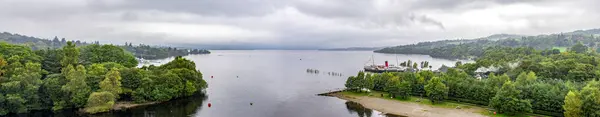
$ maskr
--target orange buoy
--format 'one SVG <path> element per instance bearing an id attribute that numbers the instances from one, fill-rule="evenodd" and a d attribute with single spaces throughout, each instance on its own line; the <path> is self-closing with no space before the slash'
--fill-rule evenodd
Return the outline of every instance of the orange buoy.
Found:
<path id="1" fill-rule="evenodd" d="M 208 107 L 211 107 L 211 103 L 208 103 Z"/>

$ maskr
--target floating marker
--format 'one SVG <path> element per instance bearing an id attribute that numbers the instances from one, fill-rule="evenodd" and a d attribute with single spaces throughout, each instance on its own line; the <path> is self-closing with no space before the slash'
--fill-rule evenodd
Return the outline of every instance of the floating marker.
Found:
<path id="1" fill-rule="evenodd" d="M 250 105 L 253 105 L 253 103 L 250 103 Z"/>
<path id="2" fill-rule="evenodd" d="M 208 103 L 208 107 L 210 108 L 211 107 L 211 103 Z"/>

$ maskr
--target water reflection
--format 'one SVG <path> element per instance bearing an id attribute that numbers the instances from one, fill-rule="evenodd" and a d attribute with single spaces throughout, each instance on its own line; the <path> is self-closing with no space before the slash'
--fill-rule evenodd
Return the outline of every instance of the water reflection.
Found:
<path id="1" fill-rule="evenodd" d="M 371 117 L 373 111 L 370 109 L 364 107 L 360 104 L 355 102 L 349 101 L 347 101 L 346 103 L 345 101 L 346 107 L 350 113 L 355 113 L 360 117 Z"/>
<path id="2" fill-rule="evenodd" d="M 29 113 L 19 114 L 11 114 L 7 117 L 73 117 L 77 116 L 90 117 L 178 117 L 191 116 L 203 107 L 203 102 L 207 99 L 206 95 L 199 94 L 194 96 L 183 98 L 177 99 L 159 104 L 153 105 L 143 106 L 125 110 L 99 114 L 93 115 L 84 114 L 80 113 L 75 110 L 66 110 L 57 112 L 53 112 L 50 110 L 34 111 Z"/>
<path id="3" fill-rule="evenodd" d="M 348 101 L 346 102 L 345 102 L 347 110 L 351 113 L 351 114 L 356 113 L 357 116 L 358 114 L 358 117 L 371 117 L 373 114 L 373 110 L 371 109 L 366 108 L 360 104 L 356 102 Z M 407 117 L 405 116 L 396 115 L 390 114 L 381 115 L 381 116 L 388 117 Z M 376 111 L 375 111 L 376 113 L 378 112 Z"/>
<path id="4" fill-rule="evenodd" d="M 192 116 L 205 105 L 203 105 L 203 101 L 207 99 L 206 95 L 195 95 L 197 96 L 188 97 L 174 100 L 160 104 L 140 107 L 129 109 L 124 111 L 120 111 L 90 116 L 93 117 L 177 117 Z"/>

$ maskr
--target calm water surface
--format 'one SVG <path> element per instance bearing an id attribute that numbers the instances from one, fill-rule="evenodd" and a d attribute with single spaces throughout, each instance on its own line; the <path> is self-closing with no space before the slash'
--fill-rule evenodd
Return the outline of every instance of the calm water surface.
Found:
<path id="1" fill-rule="evenodd" d="M 387 60 L 392 64 L 396 64 L 396 57 L 401 61 L 409 60 L 416 61 L 429 61 L 433 68 L 439 68 L 442 64 L 453 65 L 455 61 L 432 58 L 426 55 L 406 55 L 380 54 L 367 51 L 300 51 L 280 50 L 216 51 L 208 55 L 192 55 L 184 57 L 196 62 L 198 68 L 203 74 L 209 86 L 206 90 L 206 96 L 198 96 L 181 99 L 156 105 L 132 109 L 125 111 L 108 113 L 94 116 L 112 117 L 129 116 L 154 116 L 158 117 L 169 116 L 177 117 L 184 116 L 207 117 L 358 117 L 382 117 L 381 113 L 373 110 L 367 109 L 358 104 L 332 97 L 317 96 L 316 94 L 343 88 L 347 77 L 355 74 L 362 69 L 365 64 L 372 64 L 368 61 L 373 55 L 377 64 L 382 64 Z M 73 116 L 72 112 L 50 114 L 46 112 L 30 113 L 29 115 L 58 116 Z M 321 70 L 319 74 L 306 73 L 308 68 Z M 335 72 L 343 75 L 337 76 L 328 75 L 327 72 Z M 173 59 L 162 59 L 158 65 Z M 212 103 L 212 107 L 207 107 L 208 103 Z"/>

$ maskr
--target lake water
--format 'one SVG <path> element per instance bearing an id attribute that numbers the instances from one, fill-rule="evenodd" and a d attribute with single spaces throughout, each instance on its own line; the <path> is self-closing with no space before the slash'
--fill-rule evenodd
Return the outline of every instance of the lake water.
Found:
<path id="1" fill-rule="evenodd" d="M 411 60 L 416 61 L 429 61 L 435 70 L 443 64 L 450 66 L 454 65 L 455 61 L 451 60 L 432 58 L 426 55 L 404 55 L 382 54 L 365 51 L 322 51 L 304 50 L 300 51 L 292 50 L 253 50 L 235 51 L 231 50 L 223 51 L 215 50 L 210 54 L 185 56 L 185 58 L 195 61 L 197 67 L 202 73 L 209 86 L 206 90 L 206 96 L 198 96 L 180 99 L 161 104 L 131 109 L 126 111 L 107 113 L 95 116 L 111 117 L 130 116 L 154 116 L 158 117 L 169 116 L 177 117 L 184 116 L 207 117 L 364 117 L 381 117 L 380 112 L 363 108 L 358 104 L 332 97 L 317 96 L 316 94 L 343 88 L 346 78 L 362 70 L 364 65 L 371 64 L 368 60 L 373 56 L 376 64 L 382 64 L 387 60 L 392 64 L 397 64 L 396 57 L 401 61 Z M 52 114 L 56 116 L 73 116 L 72 111 Z M 318 69 L 320 74 L 306 73 L 307 69 Z M 328 75 L 328 72 L 340 73 L 342 76 Z M 159 60 L 160 64 L 170 61 L 170 59 Z M 38 112 L 37 115 L 50 116 L 42 114 L 48 112 Z M 209 102 L 212 106 L 208 107 Z"/>

